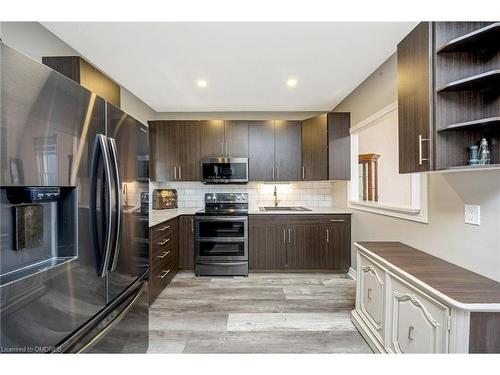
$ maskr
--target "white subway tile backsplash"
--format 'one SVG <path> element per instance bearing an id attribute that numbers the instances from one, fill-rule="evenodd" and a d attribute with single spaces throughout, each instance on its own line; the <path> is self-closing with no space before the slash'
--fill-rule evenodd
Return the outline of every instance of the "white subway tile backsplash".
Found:
<path id="1" fill-rule="evenodd" d="M 250 206 L 267 206 L 274 205 L 274 198 L 273 194 L 274 188 L 273 184 L 264 184 L 260 182 L 251 182 L 246 185 L 207 185 L 197 182 L 170 182 L 156 183 L 152 182 L 150 185 L 150 193 L 153 189 L 162 188 L 176 189 L 178 193 L 178 206 L 181 208 L 192 208 L 197 207 L 202 208 L 204 205 L 204 194 L 214 192 L 245 192 L 249 194 Z M 286 185 L 281 184 L 277 185 L 278 193 L 279 205 L 283 206 L 292 205 L 315 207 L 328 207 L 333 205 L 332 190 L 332 182 L 327 181 L 323 182 L 293 182 Z"/>

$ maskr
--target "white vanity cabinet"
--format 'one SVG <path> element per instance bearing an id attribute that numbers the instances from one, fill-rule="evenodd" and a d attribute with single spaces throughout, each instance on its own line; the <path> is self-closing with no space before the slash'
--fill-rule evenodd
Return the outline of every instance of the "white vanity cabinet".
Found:
<path id="1" fill-rule="evenodd" d="M 448 353 L 448 348 L 449 328 L 448 323 L 450 316 L 450 309 L 432 298 L 412 287 L 395 276 L 390 275 L 390 282 L 389 321 L 393 324 L 389 327 L 390 337 L 390 344 L 387 351 L 398 353 Z"/>
<path id="2" fill-rule="evenodd" d="M 352 321 L 375 353 L 500 353 L 500 283 L 494 281 L 398 242 L 362 242 L 355 244 L 357 248 L 356 289 L 356 306 L 351 315 Z"/>
<path id="3" fill-rule="evenodd" d="M 359 282 L 357 284 L 357 295 L 361 296 L 357 302 L 357 308 L 366 324 L 370 325 L 374 334 L 381 343 L 384 341 L 384 334 L 383 325 L 384 321 L 385 291 L 384 287 L 385 283 L 385 271 L 374 262 L 361 254 L 358 259 L 358 264 L 360 264 Z"/>

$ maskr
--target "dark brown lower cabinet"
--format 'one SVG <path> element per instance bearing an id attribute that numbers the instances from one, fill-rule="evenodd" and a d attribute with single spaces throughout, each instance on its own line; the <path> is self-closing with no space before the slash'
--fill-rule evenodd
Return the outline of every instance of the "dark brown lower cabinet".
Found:
<path id="1" fill-rule="evenodd" d="M 287 242 L 285 223 L 280 217 L 263 215 L 250 215 L 249 224 L 249 266 L 250 270 L 281 270 L 286 268 L 286 240 Z"/>
<path id="2" fill-rule="evenodd" d="M 151 305 L 157 297 L 170 282 L 178 271 L 179 253 L 178 226 L 178 218 L 174 218 L 150 228 L 150 262 L 149 289 L 150 293 L 149 302 Z"/>
<path id="3" fill-rule="evenodd" d="M 179 216 L 179 261 L 178 268 L 181 270 L 194 270 L 195 264 L 195 246 L 194 223 L 194 215 Z"/>
<path id="4" fill-rule="evenodd" d="M 250 270 L 256 271 L 273 270 L 291 271 L 314 270 L 347 271 L 350 266 L 350 248 L 351 244 L 350 227 L 350 215 L 250 215 L 249 226 L 249 254 Z"/>

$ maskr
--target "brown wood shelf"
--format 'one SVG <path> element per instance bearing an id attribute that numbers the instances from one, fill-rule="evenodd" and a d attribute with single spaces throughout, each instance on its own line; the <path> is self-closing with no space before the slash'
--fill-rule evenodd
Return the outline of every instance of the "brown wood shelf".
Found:
<path id="1" fill-rule="evenodd" d="M 500 22 L 496 22 L 454 39 L 437 49 L 436 53 L 465 52 L 472 52 L 495 49 L 499 49 L 500 45 L 498 41 L 500 40 Z"/>
<path id="2" fill-rule="evenodd" d="M 495 116 L 497 117 L 492 117 L 462 122 L 451 124 L 444 127 L 436 130 L 437 132 L 448 131 L 458 129 L 462 129 L 473 128 L 475 129 L 479 127 L 496 126 L 500 125 L 500 116 Z"/>
<path id="3" fill-rule="evenodd" d="M 497 69 L 479 74 L 451 82 L 441 87 L 436 90 L 439 94 L 441 92 L 454 91 L 479 91 L 491 88 L 500 85 L 500 69 Z"/>
<path id="4" fill-rule="evenodd" d="M 444 168 L 440 168 L 436 170 L 443 171 L 464 170 L 479 170 L 495 168 L 495 169 L 500 168 L 500 164 L 491 164 L 487 165 L 472 165 L 456 166 Z"/>

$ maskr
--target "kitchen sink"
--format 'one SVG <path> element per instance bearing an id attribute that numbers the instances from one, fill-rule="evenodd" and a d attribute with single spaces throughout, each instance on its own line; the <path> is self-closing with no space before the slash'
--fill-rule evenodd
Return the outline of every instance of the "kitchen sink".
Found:
<path id="1" fill-rule="evenodd" d="M 311 209 L 305 208 L 307 207 L 297 206 L 283 206 L 279 207 L 269 206 L 267 207 L 259 207 L 259 210 L 262 211 L 311 211 Z"/>

